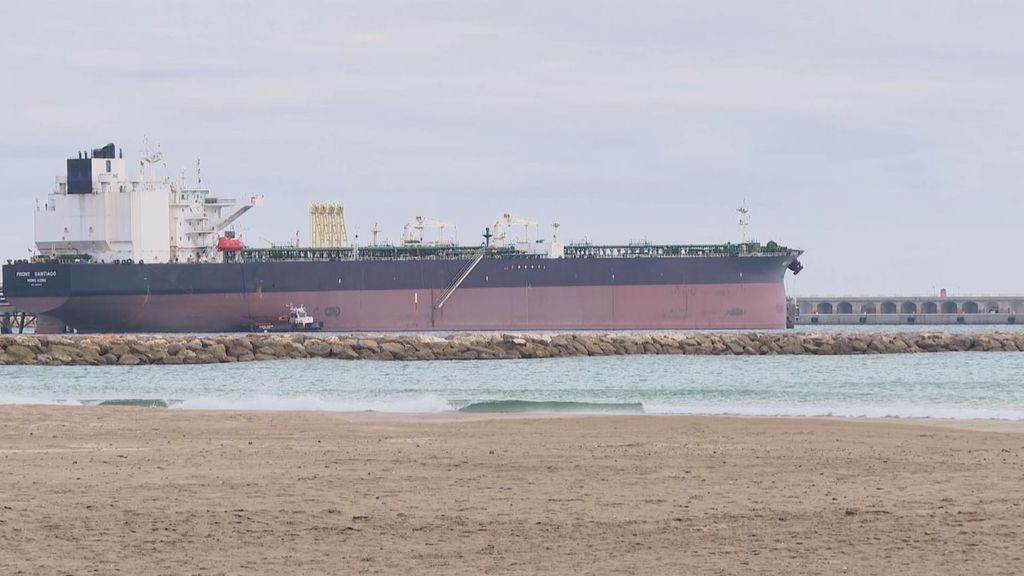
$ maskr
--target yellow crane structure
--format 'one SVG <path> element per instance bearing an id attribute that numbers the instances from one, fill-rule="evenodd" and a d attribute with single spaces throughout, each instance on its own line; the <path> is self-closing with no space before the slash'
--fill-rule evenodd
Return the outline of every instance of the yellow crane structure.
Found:
<path id="1" fill-rule="evenodd" d="M 314 203 L 310 205 L 311 229 L 311 246 L 315 248 L 328 248 L 345 247 L 349 245 L 345 223 L 343 205 L 339 203 Z"/>

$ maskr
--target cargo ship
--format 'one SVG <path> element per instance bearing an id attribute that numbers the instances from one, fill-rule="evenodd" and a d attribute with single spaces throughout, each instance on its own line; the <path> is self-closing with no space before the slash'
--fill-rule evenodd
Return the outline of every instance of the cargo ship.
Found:
<path id="1" fill-rule="evenodd" d="M 318 205 L 311 211 L 314 236 L 305 248 L 295 243 L 269 248 L 249 248 L 229 231 L 230 224 L 263 201 L 255 195 L 243 203 L 210 195 L 197 172 L 194 186 L 152 176 L 153 167 L 163 161 L 158 153 L 144 153 L 139 176 L 128 177 L 123 154 L 112 143 L 67 160 L 67 173 L 35 213 L 36 255 L 30 260 L 9 261 L 3 267 L 3 292 L 18 310 L 37 315 L 38 332 L 237 332 L 274 323 L 291 306 L 301 306 L 326 331 L 597 330 L 771 329 L 786 327 L 787 314 L 784 275 L 801 271 L 800 252 L 772 242 L 762 243 L 657 245 L 645 242 L 605 245 L 560 242 L 555 224 L 550 238 L 541 238 L 535 223 L 506 214 L 484 230 L 478 245 L 460 245 L 442 238 L 424 242 L 423 231 L 437 222 L 420 217 L 409 224 L 400 244 L 373 243 L 357 245 L 348 241 L 341 205 Z"/>

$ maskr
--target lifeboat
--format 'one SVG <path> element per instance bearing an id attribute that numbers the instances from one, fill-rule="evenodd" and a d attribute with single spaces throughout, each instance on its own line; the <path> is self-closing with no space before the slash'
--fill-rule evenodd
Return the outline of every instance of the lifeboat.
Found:
<path id="1" fill-rule="evenodd" d="M 239 239 L 225 236 L 221 236 L 218 240 L 217 247 L 217 251 L 228 252 L 236 252 L 244 250 L 244 243 Z"/>

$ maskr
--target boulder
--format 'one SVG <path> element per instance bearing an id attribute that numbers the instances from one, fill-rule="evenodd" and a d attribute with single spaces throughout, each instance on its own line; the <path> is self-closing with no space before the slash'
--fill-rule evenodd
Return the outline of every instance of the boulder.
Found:
<path id="1" fill-rule="evenodd" d="M 395 341 L 388 341 L 380 344 L 380 349 L 389 353 L 395 358 L 400 359 L 404 358 L 406 354 L 406 346 L 399 342 Z"/>
<path id="2" fill-rule="evenodd" d="M 36 355 L 29 347 L 18 344 L 12 344 L 7 346 L 5 351 L 8 358 L 15 364 L 27 363 L 35 359 Z"/>
<path id="3" fill-rule="evenodd" d="M 109 353 L 119 357 L 130 353 L 130 347 L 122 343 L 118 343 L 110 346 Z"/>
<path id="4" fill-rule="evenodd" d="M 369 350 L 373 352 L 380 352 L 380 347 L 377 341 L 372 339 L 364 339 L 358 339 L 356 346 L 359 348 Z"/>
<path id="5" fill-rule="evenodd" d="M 359 354 L 351 347 L 340 342 L 331 346 L 330 355 L 335 358 L 351 360 L 359 358 Z"/>
<path id="6" fill-rule="evenodd" d="M 205 352 L 218 362 L 227 362 L 229 358 L 226 347 L 220 343 L 214 343 L 204 350 Z"/>
<path id="7" fill-rule="evenodd" d="M 330 355 L 332 350 L 332 346 L 322 340 L 316 339 L 310 339 L 305 341 L 303 348 L 305 353 L 313 357 L 326 357 Z"/>
<path id="8" fill-rule="evenodd" d="M 130 353 L 126 353 L 119 356 L 118 365 L 127 365 L 129 366 L 141 364 L 142 360 L 137 356 Z"/>

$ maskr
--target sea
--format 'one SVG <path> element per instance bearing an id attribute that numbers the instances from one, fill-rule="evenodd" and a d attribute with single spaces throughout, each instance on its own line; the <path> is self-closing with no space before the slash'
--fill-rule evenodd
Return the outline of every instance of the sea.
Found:
<path id="1" fill-rule="evenodd" d="M 164 407 L 170 409 L 364 411 L 411 413 L 478 412 L 548 412 L 808 416 L 1024 420 L 1024 353 L 990 352 L 951 352 L 890 355 L 806 356 L 625 356 L 511 360 L 398 362 L 315 359 L 183 366 L 61 366 L 0 366 L 0 404 L 57 404 L 80 405 L 117 404 Z M 874 327 L 852 327 L 843 330 L 886 330 Z"/>

